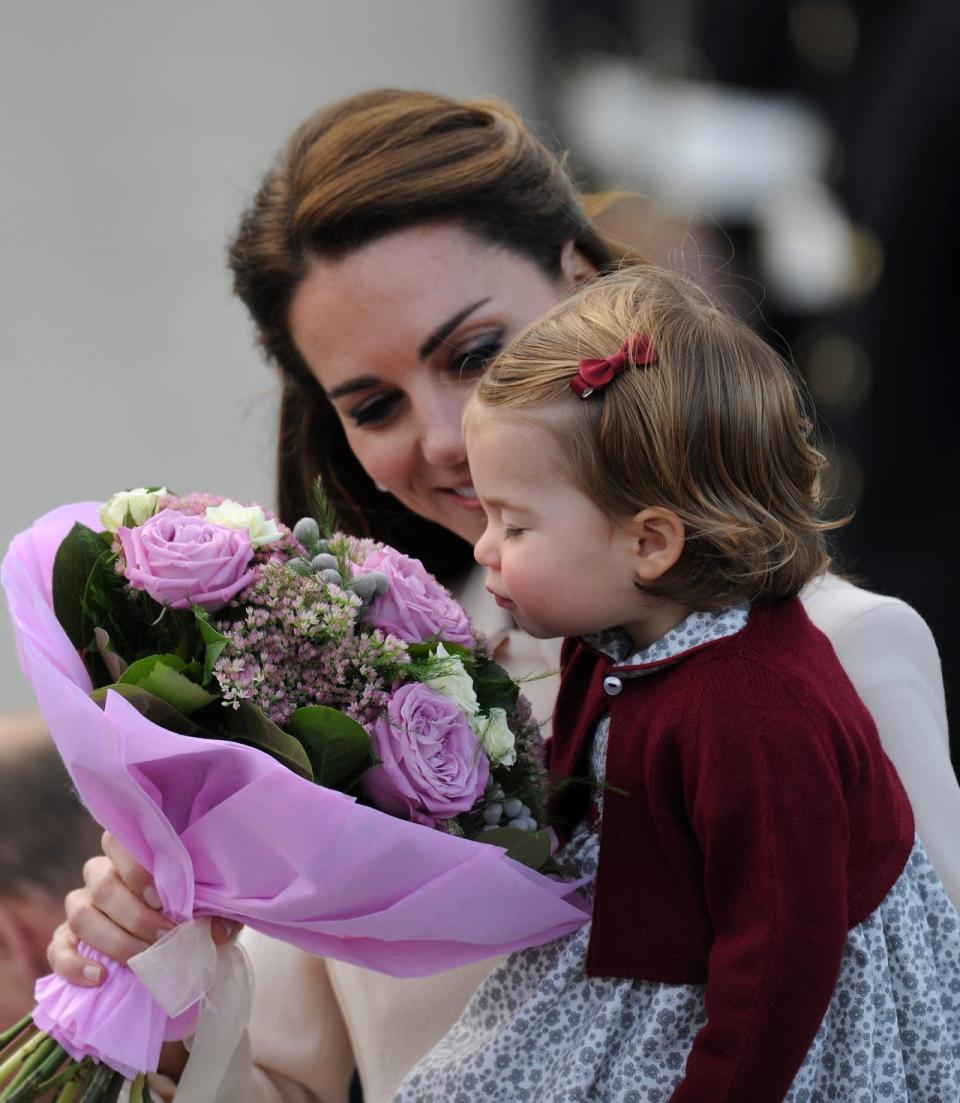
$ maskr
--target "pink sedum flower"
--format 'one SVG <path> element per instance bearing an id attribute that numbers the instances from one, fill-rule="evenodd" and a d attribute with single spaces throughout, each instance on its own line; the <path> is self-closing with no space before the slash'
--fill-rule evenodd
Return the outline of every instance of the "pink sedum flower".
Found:
<path id="1" fill-rule="evenodd" d="M 473 649 L 475 640 L 468 618 L 462 608 L 440 584 L 427 572 L 420 561 L 406 556 L 389 547 L 383 547 L 371 552 L 356 570 L 356 574 L 378 571 L 386 576 L 389 586 L 387 592 L 372 601 L 366 619 L 377 627 L 408 642 L 423 642 L 435 636 Z"/>
<path id="2" fill-rule="evenodd" d="M 489 779 L 489 763 L 466 716 L 451 699 L 421 683 L 408 683 L 394 693 L 388 703 L 386 716 L 379 717 L 370 728 L 374 750 L 381 763 L 366 772 L 362 781 L 370 798 L 381 809 L 432 827 L 470 809 L 483 794 Z"/>
<path id="3" fill-rule="evenodd" d="M 126 564 L 124 575 L 132 586 L 146 592 L 158 603 L 177 609 L 187 609 L 193 602 L 208 611 L 220 609 L 254 580 L 255 572 L 250 568 L 253 551 L 248 530 L 231 529 L 170 509 L 165 509 L 136 528 L 119 528 L 118 535 Z"/>

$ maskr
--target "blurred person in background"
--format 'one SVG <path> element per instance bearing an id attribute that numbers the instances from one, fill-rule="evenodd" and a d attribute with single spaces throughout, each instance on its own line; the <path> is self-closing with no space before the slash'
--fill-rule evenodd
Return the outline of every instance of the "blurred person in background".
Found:
<path id="1" fill-rule="evenodd" d="M 38 714 L 31 711 L 0 715 L 0 1026 L 8 1026 L 32 1009 L 34 982 L 49 971 L 45 950 L 55 927 L 64 920 L 64 896 L 76 883 L 86 859 L 100 850 L 100 831 L 74 795 L 69 778 Z"/>
<path id="2" fill-rule="evenodd" d="M 771 341 L 791 347 L 827 427 L 836 514 L 854 508 L 853 522 L 836 538 L 837 560 L 864 586 L 898 596 L 915 607 L 932 628 L 941 656 L 948 709 L 960 703 L 960 581 L 952 556 L 960 531 L 960 509 L 951 479 L 960 462 L 955 416 L 959 397 L 954 323 L 960 202 L 949 160 L 960 126 L 960 6 L 947 0 L 644 0 L 599 0 L 539 0 L 542 71 L 555 76 L 542 101 L 556 127 L 603 185 L 638 186 L 669 206 L 677 217 L 718 224 L 728 237 L 729 269 L 747 291 L 738 305 Z M 959 728 L 951 734 L 954 769 L 960 768 Z M 592 110 L 584 109 L 585 89 L 597 90 Z"/>
<path id="3" fill-rule="evenodd" d="M 542 145 L 508 106 L 491 102 L 464 103 L 431 94 L 383 90 L 354 97 L 314 114 L 295 133 L 244 215 L 230 253 L 235 289 L 252 314 L 261 346 L 283 377 L 279 443 L 279 507 L 285 521 L 310 513 L 313 479 L 320 473 L 345 530 L 390 542 L 407 554 L 418 555 L 450 587 L 491 642 L 492 655 L 513 674 L 526 675 L 558 666 L 559 640 L 546 648 L 518 629 L 487 592 L 470 550 L 486 524 L 470 480 L 461 428 L 462 407 L 486 365 L 512 338 L 578 285 L 618 263 L 620 253 L 597 229 L 561 160 Z M 343 1101 L 356 1061 L 368 1103 L 387 1103 L 413 1064 L 445 1035 L 495 961 L 419 980 L 401 980 L 315 957 L 249 931 L 244 937 L 258 977 L 250 1032 L 253 1058 L 246 1101 Z M 828 635 L 871 713 L 913 799 L 921 836 L 945 883 L 960 900 L 960 865 L 952 845 L 960 831 L 960 790 L 941 768 L 945 723 L 938 660 L 928 628 L 909 607 L 828 575 L 804 593 L 807 612 Z M 86 886 L 70 895 L 69 919 L 51 942 L 50 961 L 61 975 L 78 984 L 96 984 L 102 971 L 75 951 L 78 937 L 118 960 L 128 960 L 170 927 L 148 876 L 115 841 L 106 840 L 107 856 L 86 865 Z M 549 717 L 557 681 L 544 679 L 527 683 L 537 716 Z M 181 1045 L 165 1048 L 162 1067 L 175 1077 L 187 1057 Z"/>

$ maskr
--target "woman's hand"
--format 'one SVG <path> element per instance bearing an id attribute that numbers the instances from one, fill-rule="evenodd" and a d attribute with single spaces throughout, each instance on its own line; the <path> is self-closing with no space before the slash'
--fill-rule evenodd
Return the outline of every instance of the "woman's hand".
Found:
<path id="1" fill-rule="evenodd" d="M 106 831 L 102 837 L 103 855 L 90 859 L 83 868 L 84 886 L 69 893 L 65 899 L 66 921 L 55 930 L 46 954 L 52 970 L 71 983 L 91 987 L 100 985 L 107 975 L 103 966 L 77 952 L 77 942 L 82 939 L 95 949 L 124 964 L 176 926 L 160 910 L 160 899 L 149 873 Z M 170 1042 L 162 1047 L 158 1071 L 174 1079 L 180 1075 L 187 1058 L 187 1050 L 181 1042 Z M 234 937 L 241 927 L 215 916 L 210 927 L 213 939 L 219 945 Z"/>
<path id="2" fill-rule="evenodd" d="M 149 874 L 115 838 L 105 831 L 102 842 L 104 855 L 89 859 L 83 870 L 84 886 L 69 893 L 65 899 L 66 921 L 55 930 L 47 952 L 48 961 L 54 972 L 71 983 L 91 987 L 99 985 L 107 973 L 101 965 L 77 953 L 77 942 L 81 939 L 100 952 L 122 963 L 144 950 L 173 928 L 174 924 L 160 910 L 160 898 Z M 222 944 L 235 935 L 239 926 L 215 917 L 212 923 L 212 934 L 216 944 Z"/>

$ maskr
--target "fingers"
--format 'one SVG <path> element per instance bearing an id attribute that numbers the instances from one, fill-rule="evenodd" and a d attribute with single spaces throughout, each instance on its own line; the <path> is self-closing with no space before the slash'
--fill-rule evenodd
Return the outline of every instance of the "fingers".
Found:
<path id="1" fill-rule="evenodd" d="M 120 891 L 128 894 L 129 900 L 113 900 L 112 892 L 105 895 L 103 890 L 98 890 L 96 898 L 86 889 L 73 890 L 64 900 L 68 927 L 76 939 L 81 939 L 97 950 L 118 961 L 125 963 L 131 957 L 147 948 L 157 938 L 153 927 L 148 937 L 142 937 L 127 926 L 144 929 L 137 913 L 137 907 L 156 916 L 124 888 Z M 122 917 L 119 922 L 114 918 L 115 914 Z M 109 906 L 110 915 L 103 910 Z"/>
<path id="2" fill-rule="evenodd" d="M 103 854 L 112 862 L 117 874 L 132 892 L 141 898 L 152 908 L 160 910 L 161 902 L 150 875 L 110 833 L 105 831 L 102 837 Z"/>
<path id="3" fill-rule="evenodd" d="M 77 952 L 77 938 L 66 923 L 62 923 L 53 933 L 47 952 L 47 959 L 53 971 L 71 983 L 83 986 L 94 987 L 101 983 L 105 977 L 106 973 L 102 966 L 88 958 L 84 957 Z"/>
<path id="4" fill-rule="evenodd" d="M 108 856 L 99 856 L 89 860 L 83 867 L 84 887 L 68 894 L 65 903 L 68 925 L 74 936 L 87 942 L 94 948 L 122 962 L 150 945 L 174 926 L 163 914 L 149 907 L 120 876 L 114 863 Z M 136 875 L 127 869 L 127 876 Z"/>

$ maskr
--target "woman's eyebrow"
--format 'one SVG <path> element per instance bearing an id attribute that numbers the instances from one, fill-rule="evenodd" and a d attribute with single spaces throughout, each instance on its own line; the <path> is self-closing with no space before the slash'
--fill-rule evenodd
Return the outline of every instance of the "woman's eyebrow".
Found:
<path id="1" fill-rule="evenodd" d="M 434 331 L 424 342 L 418 350 L 419 360 L 426 360 L 468 316 L 491 300 L 489 296 L 472 304 L 451 317 Z"/>
<path id="2" fill-rule="evenodd" d="M 352 379 L 326 392 L 327 401 L 332 401 L 338 398 L 379 385 L 382 381 L 378 377 L 372 376 L 360 376 Z"/>
<path id="3" fill-rule="evenodd" d="M 475 311 L 491 300 L 489 296 L 468 306 L 451 317 L 436 329 L 424 342 L 418 350 L 418 358 L 425 361 L 449 336 L 459 325 Z M 329 402 L 351 394 L 378 386 L 382 381 L 379 377 L 368 375 L 353 378 L 333 388 L 325 393 Z"/>

